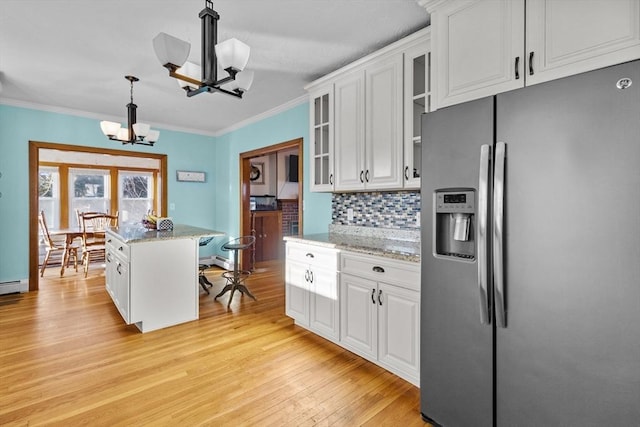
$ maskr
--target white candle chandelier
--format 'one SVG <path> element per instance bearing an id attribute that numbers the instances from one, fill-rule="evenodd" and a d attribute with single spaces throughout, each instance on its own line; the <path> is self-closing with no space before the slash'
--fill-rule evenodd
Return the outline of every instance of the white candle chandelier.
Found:
<path id="1" fill-rule="evenodd" d="M 250 49 L 246 44 L 234 38 L 217 43 L 217 23 L 220 18 L 219 14 L 212 9 L 212 0 L 205 0 L 205 8 L 200 12 L 202 49 L 201 54 L 202 67 L 187 61 L 190 52 L 191 44 L 165 33 L 159 33 L 153 40 L 153 44 L 156 55 L 163 66 L 168 69 L 170 76 L 177 79 L 180 86 L 185 90 L 188 98 L 204 92 L 219 92 L 240 98 L 251 86 L 253 79 L 253 71 L 243 71 L 249 59 Z M 218 80 L 218 66 L 227 73 L 227 77 Z"/>
<path id="2" fill-rule="evenodd" d="M 159 137 L 159 131 L 150 129 L 150 125 L 136 122 L 136 113 L 137 105 L 133 103 L 133 83 L 140 80 L 137 77 L 129 75 L 124 77 L 130 82 L 130 102 L 127 106 L 128 118 L 127 128 L 123 128 L 120 123 L 105 121 L 100 122 L 101 129 L 105 136 L 112 140 L 120 141 L 124 144 L 136 144 L 153 146 Z"/>

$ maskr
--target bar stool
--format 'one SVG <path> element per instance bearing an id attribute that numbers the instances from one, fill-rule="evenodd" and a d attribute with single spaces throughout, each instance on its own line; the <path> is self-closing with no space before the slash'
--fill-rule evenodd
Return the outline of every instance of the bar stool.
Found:
<path id="1" fill-rule="evenodd" d="M 229 308 L 231 301 L 236 290 L 243 294 L 246 294 L 254 300 L 256 299 L 247 288 L 244 284 L 244 282 L 252 272 L 248 270 L 241 270 L 239 267 L 239 252 L 249 248 L 255 244 L 255 236 L 243 236 L 229 241 L 222 246 L 222 251 L 234 251 L 234 271 L 225 271 L 222 275 L 227 281 L 227 283 L 219 294 L 215 296 L 214 300 L 215 300 L 231 289 L 231 294 L 228 301 L 227 308 Z"/>
<path id="2" fill-rule="evenodd" d="M 204 271 L 212 266 L 208 264 L 199 264 L 199 278 L 198 276 L 199 283 L 203 290 L 208 294 L 210 294 L 208 287 L 212 287 L 213 285 L 207 278 Z M 204 237 L 199 240 L 199 247 L 205 246 L 211 242 L 214 238 L 212 235 L 208 237 Z"/>

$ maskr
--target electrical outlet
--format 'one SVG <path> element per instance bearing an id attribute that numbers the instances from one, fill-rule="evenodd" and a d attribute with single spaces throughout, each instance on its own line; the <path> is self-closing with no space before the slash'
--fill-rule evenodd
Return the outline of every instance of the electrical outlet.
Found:
<path id="1" fill-rule="evenodd" d="M 169 210 L 174 211 L 175 209 L 175 203 L 170 203 L 169 208 Z"/>
<path id="2" fill-rule="evenodd" d="M 347 217 L 348 221 L 353 221 L 354 215 L 353 209 L 352 208 L 348 208 L 347 211 Z"/>

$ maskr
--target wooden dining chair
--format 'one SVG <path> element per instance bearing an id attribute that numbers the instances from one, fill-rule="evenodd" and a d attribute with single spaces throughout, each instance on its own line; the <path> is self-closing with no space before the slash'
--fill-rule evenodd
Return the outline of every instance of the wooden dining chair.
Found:
<path id="1" fill-rule="evenodd" d="M 89 265 L 91 261 L 103 261 L 105 257 L 105 232 L 108 227 L 117 227 L 118 217 L 117 212 L 114 216 L 106 213 L 85 213 L 81 215 L 82 239 L 82 261 L 85 277 L 87 277 Z"/>
<path id="2" fill-rule="evenodd" d="M 63 241 L 56 241 L 52 238 L 47 225 L 44 211 L 41 211 L 38 217 L 39 224 L 41 232 L 46 248 L 46 254 L 41 267 L 40 277 L 43 277 L 46 268 L 52 252 L 60 252 L 63 256 L 61 260 L 62 266 L 68 266 L 72 255 L 74 260 L 74 266 L 77 273 L 78 267 L 78 246 L 71 244 L 67 244 L 65 235 Z M 64 271 L 61 267 L 61 277 Z"/>

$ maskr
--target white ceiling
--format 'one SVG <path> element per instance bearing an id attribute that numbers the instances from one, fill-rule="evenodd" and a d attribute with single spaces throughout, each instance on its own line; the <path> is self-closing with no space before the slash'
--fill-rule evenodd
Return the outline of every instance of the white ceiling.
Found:
<path id="1" fill-rule="evenodd" d="M 247 68 L 256 71 L 253 86 L 241 100 L 221 94 L 202 94 L 188 98 L 157 60 L 152 47 L 152 40 L 158 32 L 165 32 L 192 43 L 190 61 L 200 64 L 200 21 L 198 14 L 206 4 L 201 0 L 0 0 L 0 103 L 85 112 L 88 116 L 126 123 L 126 105 L 129 101 L 129 82 L 123 78 L 129 73 L 141 79 L 134 86 L 134 102 L 138 105 L 137 120 L 158 127 L 215 135 L 280 106 L 302 98 L 306 84 L 361 57 L 428 25 L 429 15 L 415 0 L 214 0 L 213 7 L 220 14 L 218 41 L 235 37 L 251 46 L 251 54 Z"/>

